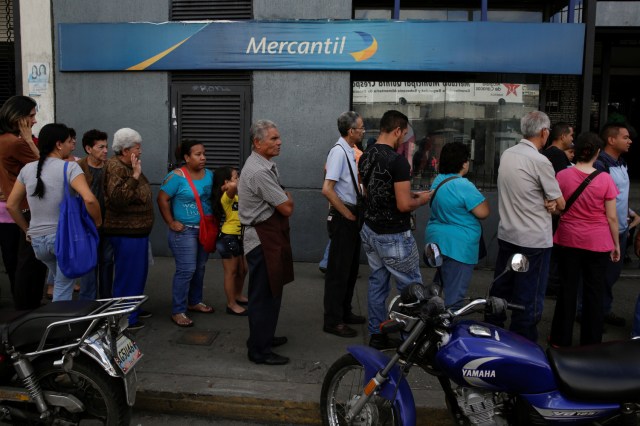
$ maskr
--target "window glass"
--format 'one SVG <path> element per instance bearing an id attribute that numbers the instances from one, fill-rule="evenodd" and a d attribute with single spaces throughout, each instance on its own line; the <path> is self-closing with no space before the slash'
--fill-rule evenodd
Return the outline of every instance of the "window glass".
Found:
<path id="1" fill-rule="evenodd" d="M 443 145 L 453 141 L 460 141 L 469 146 L 471 154 L 470 172 L 467 177 L 480 188 L 489 189 L 495 187 L 499 158 L 503 151 L 517 143 L 522 137 L 520 133 L 520 118 L 525 114 L 539 108 L 539 84 L 421 82 L 393 81 L 353 81 L 353 109 L 363 117 L 366 130 L 364 148 L 375 141 L 379 132 L 379 119 L 386 110 L 395 109 L 407 115 L 410 122 L 410 128 L 399 150 L 410 162 L 412 173 L 412 185 L 414 189 L 429 188 L 437 172 L 439 156 Z"/>
<path id="2" fill-rule="evenodd" d="M 384 20 L 390 20 L 392 17 L 392 9 L 388 8 L 379 8 L 373 9 L 355 8 L 354 11 L 354 19 L 373 20 L 381 19 Z"/>
<path id="3" fill-rule="evenodd" d="M 490 10 L 487 11 L 487 17 L 488 21 L 499 22 L 542 22 L 543 16 L 541 12 L 527 11 Z M 480 21 L 480 11 L 478 10 L 473 12 L 473 21 Z"/>

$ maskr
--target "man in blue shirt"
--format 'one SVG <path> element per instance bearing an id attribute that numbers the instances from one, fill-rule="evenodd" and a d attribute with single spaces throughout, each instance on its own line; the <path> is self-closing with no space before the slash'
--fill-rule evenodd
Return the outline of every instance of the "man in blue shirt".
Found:
<path id="1" fill-rule="evenodd" d="M 625 125 L 618 123 L 606 124 L 600 135 L 605 142 L 605 147 L 594 164 L 595 169 L 609 173 L 616 185 L 619 191 L 616 201 L 616 208 L 618 217 L 620 249 L 625 250 L 627 246 L 627 240 L 629 233 L 629 229 L 640 223 L 640 217 L 629 208 L 629 198 L 630 182 L 626 162 L 621 158 L 622 154 L 627 153 L 632 142 L 628 129 Z M 613 296 L 612 291 L 613 286 L 620 276 L 623 262 L 617 262 L 609 261 L 607 266 L 604 301 L 605 323 L 622 327 L 626 323 L 625 319 L 618 316 L 612 311 Z"/>
<path id="2" fill-rule="evenodd" d="M 351 304 L 358 272 L 361 242 L 359 234 L 360 228 L 358 223 L 359 211 L 358 199 L 361 195 L 357 179 L 358 173 L 353 146 L 363 140 L 365 130 L 362 118 L 352 110 L 341 114 L 336 122 L 341 136 L 329 153 L 326 164 L 326 174 L 322 190 L 323 195 L 327 198 L 331 205 L 327 221 L 327 227 L 331 241 L 325 278 L 324 311 L 324 331 L 342 337 L 354 337 L 358 333 L 347 324 L 361 324 L 365 322 L 365 318 L 352 312 Z"/>

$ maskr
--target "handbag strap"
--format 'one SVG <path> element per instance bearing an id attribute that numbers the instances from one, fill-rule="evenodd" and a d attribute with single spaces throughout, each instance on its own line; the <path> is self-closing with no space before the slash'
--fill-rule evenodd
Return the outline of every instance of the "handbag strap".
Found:
<path id="1" fill-rule="evenodd" d="M 438 190 L 442 185 L 449 181 L 461 177 L 457 175 L 453 175 L 455 176 L 450 176 L 450 177 L 445 179 L 437 186 L 432 195 L 430 201 L 430 209 L 432 205 Z"/>
<path id="2" fill-rule="evenodd" d="M 362 196 L 360 191 L 353 171 L 351 166 L 350 159 L 344 147 L 337 143 L 335 146 L 339 146 L 343 151 L 344 152 L 347 159 L 347 162 L 351 176 L 355 191 L 356 191 L 356 197 Z"/>
<path id="3" fill-rule="evenodd" d="M 69 190 L 69 185 L 67 175 L 67 171 L 69 163 L 68 161 L 65 161 L 63 172 L 64 174 L 64 181 L 65 193 L 65 197 L 69 196 L 70 191 Z"/>
<path id="4" fill-rule="evenodd" d="M 596 170 L 586 177 L 580 185 L 569 198 L 566 202 L 565 207 L 563 214 L 567 212 L 568 210 L 577 199 L 584 190 L 598 174 L 602 173 L 600 170 Z"/>
<path id="5" fill-rule="evenodd" d="M 179 169 L 183 172 L 184 176 L 187 180 L 194 194 L 195 199 L 201 218 L 203 221 L 205 217 L 200 198 L 198 193 L 186 168 L 187 167 L 183 167 Z"/>

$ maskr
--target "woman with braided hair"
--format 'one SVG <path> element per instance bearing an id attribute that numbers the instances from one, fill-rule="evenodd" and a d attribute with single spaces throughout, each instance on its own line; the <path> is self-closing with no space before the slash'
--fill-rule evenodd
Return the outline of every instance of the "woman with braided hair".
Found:
<path id="1" fill-rule="evenodd" d="M 55 271 L 53 301 L 72 300 L 74 279 L 65 277 L 57 266 L 55 254 L 55 241 L 60 209 L 59 207 L 64 195 L 64 170 L 65 160 L 69 157 L 75 146 L 75 142 L 71 139 L 69 130 L 65 124 L 47 124 L 40 130 L 38 146 L 40 157 L 38 161 L 31 162 L 22 168 L 7 201 L 7 209 L 16 223 L 25 233 L 33 248 L 36 258 L 43 262 L 51 271 Z M 102 221 L 99 203 L 88 186 L 84 174 L 76 162 L 68 162 L 67 179 L 72 189 L 82 197 L 86 207 L 96 226 L 100 226 Z M 21 214 L 20 205 L 26 197 L 31 213 L 31 220 L 29 224 Z"/>

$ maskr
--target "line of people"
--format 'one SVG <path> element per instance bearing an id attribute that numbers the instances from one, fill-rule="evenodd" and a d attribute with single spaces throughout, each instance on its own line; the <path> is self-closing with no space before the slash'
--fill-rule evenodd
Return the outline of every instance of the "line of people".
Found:
<path id="1" fill-rule="evenodd" d="M 408 117 L 397 110 L 389 110 L 380 119 L 380 134 L 375 143 L 369 146 L 356 162 L 355 146 L 362 141 L 365 131 L 363 119 L 354 111 L 346 111 L 338 117 L 337 126 L 341 136 L 328 155 L 322 192 L 330 204 L 327 225 L 330 241 L 325 276 L 324 315 L 323 331 L 342 337 L 354 337 L 358 332 L 349 325 L 365 323 L 366 318 L 353 312 L 352 299 L 358 271 L 361 244 L 366 253 L 370 270 L 368 289 L 368 321 L 369 345 L 379 349 L 395 347 L 398 342 L 381 333 L 379 328 L 385 317 L 385 302 L 390 290 L 391 278 L 395 279 L 398 291 L 413 283 L 422 283 L 418 248 L 413 235 L 413 212 L 433 200 L 437 191 L 440 195 L 432 206 L 431 217 L 426 230 L 427 239 L 440 245 L 446 262 L 435 277 L 437 284 L 443 285 L 447 303 L 454 304 L 462 298 L 469 284 L 473 267 L 477 264 L 481 235 L 480 219 L 486 218 L 489 213 L 488 203 L 475 186 L 463 176 L 469 171 L 470 151 L 462 142 L 444 145 L 440 160 L 441 173 L 434 182 L 430 191 L 411 192 L 410 178 L 410 166 L 405 157 L 397 152 L 408 130 Z M 440 186 L 455 178 L 459 178 L 440 190 Z"/>

